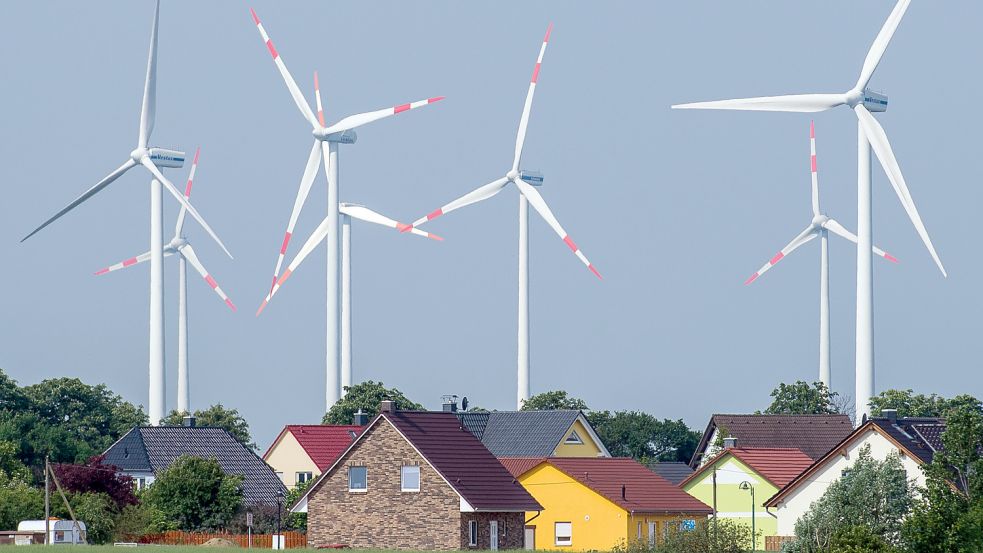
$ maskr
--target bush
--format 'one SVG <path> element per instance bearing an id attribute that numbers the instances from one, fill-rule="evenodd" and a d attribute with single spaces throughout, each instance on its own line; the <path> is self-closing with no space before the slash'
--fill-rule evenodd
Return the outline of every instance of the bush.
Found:
<path id="1" fill-rule="evenodd" d="M 114 536 L 113 540 L 121 542 L 138 542 L 141 536 L 163 532 L 167 527 L 166 521 L 162 513 L 152 506 L 144 503 L 133 505 L 128 505 L 124 507 L 116 519 Z"/>
<path id="2" fill-rule="evenodd" d="M 44 506 L 43 491 L 29 486 L 21 481 L 13 480 L 0 482 L 0 529 L 15 529 L 20 520 L 34 520 L 43 519 L 44 513 Z"/>
<path id="3" fill-rule="evenodd" d="M 166 529 L 193 531 L 225 529 L 239 510 L 242 501 L 241 476 L 224 474 L 217 460 L 180 456 L 170 467 L 159 473 L 156 479 L 143 495 L 144 502 L 161 513 L 167 522 Z"/>
<path id="4" fill-rule="evenodd" d="M 715 526 L 712 520 L 698 520 L 695 530 L 685 530 L 676 525 L 671 525 L 662 542 L 651 547 L 645 540 L 633 540 L 627 543 L 622 543 L 612 549 L 613 553 L 749 553 L 752 540 L 750 528 L 726 519 L 719 519 Z"/>
<path id="5" fill-rule="evenodd" d="M 86 535 L 88 543 L 102 544 L 111 542 L 114 532 L 117 514 L 115 503 L 108 495 L 101 493 L 66 494 L 77 520 L 84 522 L 86 527 Z M 53 491 L 51 498 L 51 515 L 64 519 L 70 520 L 71 516 L 59 494 Z M 43 515 L 37 518 L 43 519 Z"/>

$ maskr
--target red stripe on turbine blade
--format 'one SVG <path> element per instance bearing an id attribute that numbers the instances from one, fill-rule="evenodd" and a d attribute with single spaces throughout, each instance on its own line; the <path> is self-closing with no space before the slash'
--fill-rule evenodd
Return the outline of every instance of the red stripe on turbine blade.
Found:
<path id="1" fill-rule="evenodd" d="M 411 105 L 408 103 L 406 104 L 398 105 L 393 108 L 394 110 L 394 114 L 397 114 L 407 110 L 411 109 Z"/>
<path id="2" fill-rule="evenodd" d="M 579 250 L 577 246 L 570 237 L 568 234 L 567 236 L 563 238 L 563 240 L 568 246 L 571 250 L 575 252 Z"/>
<path id="3" fill-rule="evenodd" d="M 549 40 L 552 28 L 552 23 L 550 23 L 546 32 L 544 39 L 544 43 L 547 43 Z"/>
<path id="4" fill-rule="evenodd" d="M 427 237 L 434 240 L 439 241 L 444 241 L 444 238 L 438 235 L 430 233 L 427 233 Z"/>
<path id="5" fill-rule="evenodd" d="M 266 44 L 267 44 L 269 50 L 274 60 L 278 57 L 278 53 L 275 47 L 272 42 L 272 40 L 268 40 Z"/>
<path id="6" fill-rule="evenodd" d="M 186 188 L 184 194 L 187 197 L 189 197 L 191 192 L 192 186 L 192 181 L 189 177 L 189 180 L 187 181 Z"/>
<path id="7" fill-rule="evenodd" d="M 195 156 L 193 160 L 193 165 L 197 165 L 199 160 L 200 151 L 200 147 L 199 146 L 196 150 Z"/>
<path id="8" fill-rule="evenodd" d="M 432 220 L 442 215 L 443 213 L 442 209 L 438 207 L 438 209 L 427 215 L 427 221 Z"/>
<path id="9" fill-rule="evenodd" d="M 816 155 L 812 155 L 811 158 L 811 171 L 814 173 L 818 172 L 817 171 L 817 159 Z"/>
<path id="10" fill-rule="evenodd" d="M 815 128 L 814 121 L 811 121 L 810 128 L 810 138 L 813 139 L 815 138 Z"/>
<path id="11" fill-rule="evenodd" d="M 280 277 L 277 282 L 277 286 L 282 286 L 285 281 L 289 278 L 293 271 L 288 268 Z"/>
<path id="12" fill-rule="evenodd" d="M 446 97 L 442 96 L 438 96 L 440 97 L 436 97 L 430 98 L 428 100 L 428 104 L 434 103 L 442 100 Z"/>
<path id="13" fill-rule="evenodd" d="M 773 265 L 777 264 L 785 255 L 781 252 L 779 252 L 770 260 L 770 264 Z"/>
<path id="14" fill-rule="evenodd" d="M 894 263 L 899 263 L 898 259 L 893 256 L 890 254 L 885 252 L 884 257 L 886 259 Z"/>
<path id="15" fill-rule="evenodd" d="M 412 225 L 405 224 L 403 223 L 399 223 L 397 222 L 396 228 L 400 233 L 404 233 L 409 231 L 413 229 Z"/>
<path id="16" fill-rule="evenodd" d="M 259 25 L 260 23 L 258 16 L 253 8 L 250 8 L 250 12 L 255 23 L 255 24 Z"/>
<path id="17" fill-rule="evenodd" d="M 595 275 L 598 278 L 603 280 L 603 278 L 601 275 L 592 264 L 589 264 L 588 267 Z"/>
<path id="18" fill-rule="evenodd" d="M 264 299 L 261 304 L 261 305 L 257 310 L 255 316 L 258 317 L 262 312 L 264 310 L 268 303 L 268 301 Z"/>
<path id="19" fill-rule="evenodd" d="M 536 83 L 537 81 L 540 70 L 541 65 L 542 64 L 537 62 L 534 68 L 533 75 L 532 73 L 531 83 Z"/>
<path id="20" fill-rule="evenodd" d="M 94 275 L 98 276 L 109 272 L 109 268 L 104 268 L 94 273 Z"/>
<path id="21" fill-rule="evenodd" d="M 747 285 L 751 284 L 753 282 L 759 277 L 759 273 L 756 272 L 747 279 L 744 284 Z"/>
<path id="22" fill-rule="evenodd" d="M 210 276 L 212 275 L 206 275 L 205 278 L 206 282 L 208 283 L 210 287 L 214 289 L 218 287 L 218 285 L 216 281 Z"/>
<path id="23" fill-rule="evenodd" d="M 137 259 L 135 257 L 126 260 L 122 262 L 123 267 L 127 267 L 137 263 Z"/>
<path id="24" fill-rule="evenodd" d="M 238 311 L 236 307 L 230 299 L 226 298 L 225 302 L 228 307 L 234 311 Z"/>
<path id="25" fill-rule="evenodd" d="M 285 235 L 280 251 L 281 255 L 285 254 L 286 251 L 290 240 L 293 233 L 287 232 L 286 231 Z"/>

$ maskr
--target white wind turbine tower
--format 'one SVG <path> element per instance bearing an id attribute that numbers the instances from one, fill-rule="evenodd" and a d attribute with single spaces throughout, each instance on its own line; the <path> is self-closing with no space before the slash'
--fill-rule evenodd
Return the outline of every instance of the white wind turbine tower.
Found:
<path id="1" fill-rule="evenodd" d="M 140 121 L 137 146 L 122 165 L 104 178 L 21 240 L 22 242 L 96 194 L 133 167 L 141 165 L 149 171 L 152 176 L 150 191 L 150 310 L 149 398 L 148 413 L 150 422 L 157 425 L 163 417 L 166 400 L 164 381 L 164 348 L 162 240 L 163 235 L 162 186 L 197 220 L 230 257 L 228 250 L 215 233 L 198 212 L 181 193 L 161 172 L 160 168 L 181 168 L 186 158 L 183 152 L 148 146 L 155 121 L 157 45 L 159 14 L 159 0 L 155 9 Z"/>
<path id="2" fill-rule="evenodd" d="M 167 257 L 175 254 L 179 256 L 179 302 L 178 331 L 178 362 L 177 411 L 183 413 L 191 413 L 190 388 L 190 378 L 188 354 L 187 263 L 191 264 L 228 307 L 234 311 L 236 307 L 199 260 L 190 242 L 184 235 L 183 231 L 187 210 L 182 206 L 177 218 L 174 235 L 170 242 L 163 247 L 163 255 Z M 129 267 L 147 261 L 151 258 L 151 251 L 138 255 L 111 266 L 101 269 L 94 274 L 98 276 Z M 198 163 L 200 148 L 195 154 L 184 193 L 185 200 L 189 199 Z"/>
<path id="3" fill-rule="evenodd" d="M 440 236 L 417 229 L 382 215 L 364 206 L 348 203 L 343 203 L 338 207 L 342 217 L 342 255 L 341 272 L 342 276 L 341 297 L 341 361 L 342 389 L 352 385 L 352 334 L 351 325 L 352 317 L 351 288 L 351 222 L 352 218 L 429 238 L 437 241 L 444 240 Z M 326 217 L 304 244 L 299 252 L 279 277 L 270 293 L 258 309 L 257 316 L 263 311 L 275 294 L 303 261 L 329 234 L 330 226 L 329 221 Z"/>
<path id="4" fill-rule="evenodd" d="M 357 139 L 354 129 L 371 122 L 439 101 L 444 97 L 435 97 L 374 111 L 348 116 L 329 126 L 325 125 L 316 72 L 314 77 L 318 107 L 317 118 L 289 72 L 254 10 L 250 9 L 254 21 L 296 105 L 312 128 L 314 141 L 300 185 L 279 254 L 271 285 L 271 292 L 277 282 L 281 266 L 298 217 L 307 197 L 323 156 L 328 187 L 327 214 L 329 233 L 327 239 L 327 281 L 326 410 L 330 408 L 340 397 L 341 390 L 339 382 L 340 345 L 339 240 L 339 144 L 354 144 Z"/>
<path id="5" fill-rule="evenodd" d="M 822 213 L 820 209 L 820 199 L 814 122 L 810 126 L 812 190 L 812 209 L 813 217 L 808 226 L 746 281 L 745 286 L 753 283 L 767 271 L 798 248 L 817 237 L 821 238 L 820 289 L 820 325 L 819 380 L 829 388 L 831 384 L 830 353 L 829 281 L 828 258 L 828 233 L 831 232 L 857 244 L 858 238 L 835 220 Z M 897 264 L 897 258 L 874 246 L 873 253 Z"/>
<path id="6" fill-rule="evenodd" d="M 882 165 L 901 203 L 929 252 L 944 276 L 946 272 L 919 215 L 886 134 L 871 112 L 885 112 L 888 105 L 887 96 L 868 89 L 868 85 L 911 0 L 899 0 L 869 50 L 860 75 L 854 87 L 843 93 L 791 95 L 740 99 L 674 105 L 673 109 L 714 109 L 793 112 L 820 112 L 844 105 L 853 110 L 858 120 L 858 219 L 856 361 L 856 415 L 858 423 L 870 413 L 869 400 L 874 394 L 872 227 L 871 222 L 871 148 Z"/>
<path id="7" fill-rule="evenodd" d="M 600 274 L 589 261 L 559 223 L 542 197 L 531 182 L 540 185 L 544 179 L 538 173 L 520 171 L 521 157 L 533 99 L 541 66 L 552 28 L 549 24 L 532 75 L 519 124 L 512 166 L 504 176 L 462 196 L 414 222 L 413 228 L 449 212 L 494 196 L 510 183 L 514 183 L 519 190 L 519 246 L 518 283 L 518 343 L 517 364 L 518 368 L 517 401 L 518 409 L 529 397 L 529 340 L 528 205 L 532 206 L 584 264 L 600 279 Z"/>

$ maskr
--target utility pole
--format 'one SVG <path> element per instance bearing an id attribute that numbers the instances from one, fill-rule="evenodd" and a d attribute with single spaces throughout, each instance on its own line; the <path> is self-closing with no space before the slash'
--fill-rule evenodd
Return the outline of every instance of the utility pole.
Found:
<path id="1" fill-rule="evenodd" d="M 716 545 L 718 527 L 717 506 L 717 466 L 714 462 L 712 474 L 712 490 L 713 532 L 713 541 Z"/>
<path id="2" fill-rule="evenodd" d="M 45 484 L 44 505 L 45 527 L 45 533 L 44 544 L 49 546 L 50 534 L 50 500 L 49 461 L 49 456 L 46 455 L 45 460 Z"/>

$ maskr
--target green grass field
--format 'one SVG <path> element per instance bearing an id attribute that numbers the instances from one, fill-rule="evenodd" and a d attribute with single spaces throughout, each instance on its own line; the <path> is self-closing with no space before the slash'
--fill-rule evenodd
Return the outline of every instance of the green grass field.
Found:
<path id="1" fill-rule="evenodd" d="M 160 551 L 164 553 L 189 553 L 193 552 L 200 553 L 211 550 L 222 552 L 222 548 L 205 548 L 198 546 L 174 546 L 142 545 L 138 547 L 124 547 L 108 545 L 96 545 L 92 546 L 86 546 L 78 553 L 125 553 L 129 551 Z M 0 545 L 0 553 L 40 553 L 46 546 L 42 545 L 22 546 Z M 394 553 L 389 551 L 379 550 L 345 550 L 361 553 Z M 53 546 L 57 551 L 72 550 L 70 545 Z M 527 553 L 523 551 L 516 551 L 500 550 L 500 553 Z M 398 553 L 430 553 L 432 552 L 401 551 Z M 267 551 L 264 549 L 252 548 L 257 551 Z M 232 550 L 241 548 L 228 548 Z M 290 550 L 294 552 L 303 550 Z"/>

